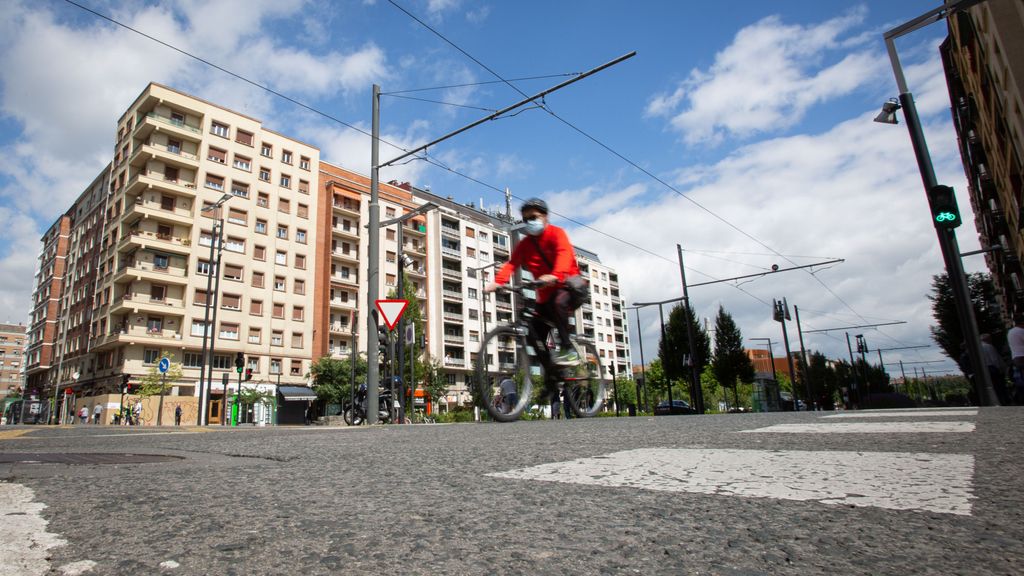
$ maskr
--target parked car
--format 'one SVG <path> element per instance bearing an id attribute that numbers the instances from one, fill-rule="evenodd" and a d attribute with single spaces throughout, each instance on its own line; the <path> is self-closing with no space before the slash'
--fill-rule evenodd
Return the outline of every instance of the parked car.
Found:
<path id="1" fill-rule="evenodd" d="M 688 403 L 682 400 L 673 400 L 670 406 L 668 401 L 663 401 L 656 405 L 654 409 L 654 415 L 679 415 L 696 414 L 697 411 L 691 407 Z"/>

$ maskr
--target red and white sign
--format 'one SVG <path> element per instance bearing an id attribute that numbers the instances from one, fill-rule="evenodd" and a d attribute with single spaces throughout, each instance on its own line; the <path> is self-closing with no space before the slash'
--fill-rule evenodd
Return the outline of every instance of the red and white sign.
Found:
<path id="1" fill-rule="evenodd" d="M 408 300 L 393 300 L 385 299 L 383 300 L 376 300 L 375 304 L 389 330 L 393 330 L 397 324 L 408 304 Z"/>

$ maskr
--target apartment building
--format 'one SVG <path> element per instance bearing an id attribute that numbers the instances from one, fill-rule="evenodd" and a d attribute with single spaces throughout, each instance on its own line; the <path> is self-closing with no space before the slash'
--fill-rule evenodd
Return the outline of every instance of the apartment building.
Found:
<path id="1" fill-rule="evenodd" d="M 996 286 L 997 297 L 1008 326 L 1013 314 L 1024 312 L 1024 236 L 1020 233 L 1024 225 L 1024 206 L 1021 201 L 1024 190 L 1024 64 L 1024 4 L 1018 0 L 988 0 L 955 15 L 948 20 L 949 35 L 940 48 L 952 105 L 953 124 L 957 134 L 977 229 L 983 249 L 1000 248 L 985 253 L 986 262 Z"/>
<path id="2" fill-rule="evenodd" d="M 58 323 L 60 298 L 64 281 L 71 225 L 70 218 L 66 215 L 62 215 L 54 222 L 41 239 L 43 247 L 39 254 L 27 331 L 25 359 L 26 390 L 36 394 L 53 386 L 50 371 L 53 364 Z"/>
<path id="3" fill-rule="evenodd" d="M 23 388 L 24 382 L 26 339 L 26 326 L 22 324 L 16 324 L 0 323 L 0 406 L 5 398 L 20 396 Z"/>
<path id="4" fill-rule="evenodd" d="M 628 325 L 620 292 L 618 275 L 613 268 L 602 263 L 598 255 L 580 247 L 575 247 L 579 267 L 582 275 L 588 276 L 591 284 L 591 300 L 576 311 L 576 328 L 595 341 L 601 363 L 607 370 L 609 374 L 629 378 L 632 373 Z"/>
<path id="5" fill-rule="evenodd" d="M 113 392 L 125 373 L 133 380 L 152 369 L 164 355 L 170 355 L 185 368 L 182 381 L 174 383 L 171 395 L 196 395 L 204 333 L 211 336 L 215 349 L 211 418 L 218 418 L 222 398 L 221 374 L 234 371 L 234 356 L 242 351 L 256 383 L 305 384 L 311 358 L 313 334 L 317 193 L 318 149 L 265 128 L 260 121 L 158 84 L 149 84 L 119 119 L 109 179 L 109 198 L 100 255 L 90 343 L 96 355 L 94 385 Z M 219 290 L 207 292 L 208 276 L 217 269 L 219 253 Z M 221 223 L 219 237 L 214 239 L 215 222 Z"/>
<path id="6" fill-rule="evenodd" d="M 317 228 L 324 239 L 316 248 L 317 271 L 314 312 L 316 331 L 313 348 L 313 359 L 328 355 L 334 357 L 347 357 L 355 345 L 357 353 L 365 351 L 365 316 L 359 312 L 366 309 L 368 289 L 368 232 L 370 189 L 369 178 L 321 160 L 319 172 L 319 206 Z M 421 215 L 410 218 L 401 225 L 382 227 L 380 231 L 380 254 L 383 258 L 379 269 L 378 292 L 382 299 L 398 293 L 398 241 L 401 233 L 403 247 L 404 275 L 420 303 L 420 317 L 429 322 L 425 314 L 428 299 L 427 286 L 426 218 Z M 380 219 L 384 221 L 399 217 L 423 204 L 414 198 L 410 186 L 393 182 L 379 185 Z"/>

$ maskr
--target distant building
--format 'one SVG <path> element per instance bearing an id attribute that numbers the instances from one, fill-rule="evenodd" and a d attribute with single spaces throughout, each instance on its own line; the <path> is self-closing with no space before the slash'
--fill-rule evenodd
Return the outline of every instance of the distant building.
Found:
<path id="1" fill-rule="evenodd" d="M 0 327 L 0 406 L 3 399 L 9 396 L 20 396 L 24 383 L 26 328 L 23 324 L 10 324 L 2 323 Z"/>
<path id="2" fill-rule="evenodd" d="M 996 288 L 997 296 L 1008 326 L 1014 312 L 1024 312 L 1024 235 L 1020 234 L 1024 226 L 1024 101 L 1024 4 L 1019 0 L 988 0 L 956 14 L 948 20 L 949 35 L 940 48 L 952 105 L 953 124 L 957 134 L 977 230 L 982 248 L 1002 247 L 984 254 Z"/>

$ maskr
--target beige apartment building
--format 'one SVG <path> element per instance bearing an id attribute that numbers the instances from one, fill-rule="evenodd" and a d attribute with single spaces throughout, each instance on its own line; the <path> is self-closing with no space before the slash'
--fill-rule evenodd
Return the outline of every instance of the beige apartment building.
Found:
<path id="1" fill-rule="evenodd" d="M 174 383 L 171 395 L 198 395 L 204 333 L 214 337 L 215 349 L 210 419 L 218 419 L 224 394 L 220 376 L 228 372 L 235 383 L 234 357 L 243 352 L 255 383 L 305 384 L 312 356 L 317 198 L 318 149 L 264 128 L 261 121 L 157 84 L 148 85 L 118 121 L 104 237 L 100 247 L 97 292 L 93 310 L 90 346 L 96 357 L 95 385 L 114 392 L 126 373 L 132 382 L 154 368 L 164 355 L 183 365 L 184 379 Z M 206 283 L 220 253 L 219 291 L 208 294 Z M 222 223 L 221 239 L 213 238 L 217 220 Z"/>
<path id="2" fill-rule="evenodd" d="M 0 328 L 0 406 L 4 405 L 3 400 L 9 396 L 13 397 L 21 395 L 24 383 L 26 326 L 22 324 L 15 324 L 1 323 Z"/>
<path id="3" fill-rule="evenodd" d="M 996 248 L 984 254 L 996 288 L 997 298 L 1008 327 L 1014 313 L 1024 313 L 1024 235 L 1020 234 L 1024 226 L 1024 64 L 1024 3 L 1019 0 L 988 0 L 952 16 L 948 22 L 949 35 L 940 48 L 952 105 L 951 109 L 981 247 L 985 249 Z"/>

